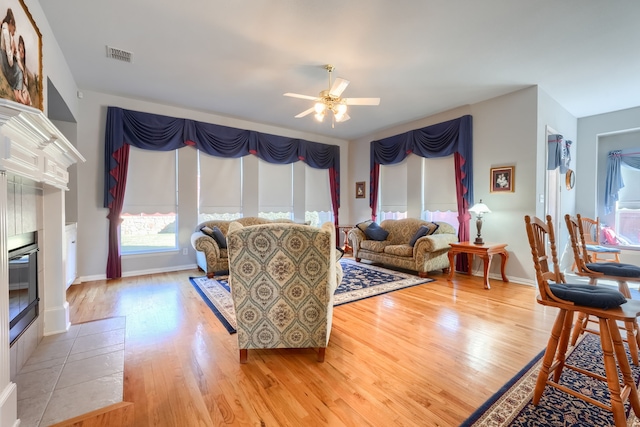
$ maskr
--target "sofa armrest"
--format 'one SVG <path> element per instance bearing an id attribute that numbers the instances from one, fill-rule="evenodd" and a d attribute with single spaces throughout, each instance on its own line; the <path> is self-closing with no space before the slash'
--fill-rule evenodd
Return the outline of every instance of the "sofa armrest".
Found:
<path id="1" fill-rule="evenodd" d="M 191 238 L 191 242 L 193 247 L 196 251 L 204 252 L 209 263 L 210 256 L 216 259 L 220 259 L 220 249 L 215 239 L 199 231 L 192 234 Z"/>
<path id="2" fill-rule="evenodd" d="M 360 243 L 368 238 L 366 236 L 359 228 L 355 227 L 348 231 L 348 239 L 352 248 L 354 258 L 358 258 L 358 252 L 360 249 Z"/>
<path id="3" fill-rule="evenodd" d="M 453 234 L 435 234 L 433 235 L 423 236 L 417 240 L 414 246 L 414 256 L 419 252 L 434 252 L 439 250 L 448 249 L 450 248 L 449 243 L 454 243 L 458 241 L 457 236 Z"/>
<path id="4" fill-rule="evenodd" d="M 417 265 L 423 265 L 424 261 L 441 255 L 448 252 L 450 248 L 449 243 L 459 242 L 456 234 L 436 234 L 434 235 L 425 236 L 419 239 L 414 246 L 414 250 L 413 255 Z"/>

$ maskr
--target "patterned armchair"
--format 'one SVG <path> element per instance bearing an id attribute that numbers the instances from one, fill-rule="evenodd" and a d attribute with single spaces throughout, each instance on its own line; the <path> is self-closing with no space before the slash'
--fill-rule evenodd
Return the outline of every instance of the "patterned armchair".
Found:
<path id="1" fill-rule="evenodd" d="M 317 360 L 323 362 L 332 324 L 333 295 L 342 277 L 342 268 L 337 260 L 334 224 L 327 222 L 320 228 L 296 224 L 267 224 L 244 227 L 239 222 L 230 224 L 227 236 L 229 267 L 229 280 L 237 321 L 237 332 L 241 363 L 246 363 L 248 349 L 297 348 L 319 348 Z"/>

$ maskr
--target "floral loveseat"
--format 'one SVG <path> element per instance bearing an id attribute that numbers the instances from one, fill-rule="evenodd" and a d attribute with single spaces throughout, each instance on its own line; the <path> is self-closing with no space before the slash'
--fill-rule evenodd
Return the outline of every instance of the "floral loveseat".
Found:
<path id="1" fill-rule="evenodd" d="M 237 320 L 238 343 L 241 363 L 247 362 L 247 349 L 298 348 L 318 348 L 318 361 L 323 362 L 331 331 L 334 293 L 342 278 L 342 272 L 335 245 L 335 225 L 327 221 L 321 228 L 298 224 L 266 224 L 245 227 L 234 221 L 228 228 L 229 282 Z"/>
<path id="2" fill-rule="evenodd" d="M 216 274 L 214 273 L 228 270 L 228 255 L 225 240 L 229 225 L 233 221 L 219 220 L 212 220 L 203 222 L 197 225 L 191 237 L 191 243 L 196 252 L 196 259 L 198 267 L 204 271 L 210 279 Z M 234 220 L 245 226 L 273 223 L 291 223 L 294 222 L 286 219 L 272 220 L 256 217 L 247 217 Z M 222 242 L 222 246 L 214 236 L 205 234 L 202 229 L 207 226 L 212 232 L 216 228 L 220 231 L 217 235 Z"/>
<path id="3" fill-rule="evenodd" d="M 368 221 L 359 224 L 348 232 L 348 236 L 353 248 L 353 256 L 358 262 L 363 259 L 409 270 L 417 271 L 420 277 L 427 277 L 428 272 L 441 269 L 446 273 L 449 268 L 448 252 L 450 248 L 449 243 L 453 243 L 458 241 L 457 235 L 453 226 L 444 222 L 431 222 L 410 218 L 395 220 L 390 219 L 382 221 L 379 226 L 374 223 L 375 233 L 370 229 L 366 232 L 374 238 L 368 237 L 365 232 L 372 222 Z M 420 229 L 421 237 L 417 234 Z"/>

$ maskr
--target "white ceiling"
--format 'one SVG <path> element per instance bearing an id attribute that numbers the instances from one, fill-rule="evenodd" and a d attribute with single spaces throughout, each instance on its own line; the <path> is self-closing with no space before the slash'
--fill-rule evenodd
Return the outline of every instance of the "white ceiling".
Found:
<path id="1" fill-rule="evenodd" d="M 92 1 L 82 0 L 39 0 L 79 88 L 128 96 L 343 139 L 352 139 L 467 104 L 475 103 L 536 84 L 577 118 L 640 105 L 640 1 L 634 0 L 328 0 L 320 1 L 298 0 L 129 0 Z M 342 95 L 348 97 L 381 97 L 380 106 L 351 106 L 349 112 L 352 120 L 332 126 L 329 120 L 318 124 L 311 115 L 296 120 L 293 116 L 312 106 L 310 101 L 283 97 L 286 91 L 315 96 L 329 85 L 324 67 L 328 62 L 336 66 L 334 75 L 352 82 Z M 106 58 L 106 45 L 134 52 L 133 64 L 125 63 Z"/>

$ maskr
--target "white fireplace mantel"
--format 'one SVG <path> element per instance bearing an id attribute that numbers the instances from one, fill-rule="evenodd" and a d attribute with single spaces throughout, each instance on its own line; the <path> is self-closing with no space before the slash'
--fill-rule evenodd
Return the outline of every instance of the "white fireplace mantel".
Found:
<path id="1" fill-rule="evenodd" d="M 80 153 L 40 110 L 0 98 L 0 171 L 13 172 L 38 182 L 43 182 L 62 189 L 67 189 L 68 177 L 67 168 L 75 163 L 86 161 Z"/>
<path id="2" fill-rule="evenodd" d="M 0 98 L 0 321 L 0 343 L 0 426 L 17 426 L 20 422 L 17 418 L 17 388 L 10 378 L 9 307 L 7 232 L 7 212 L 8 206 L 7 173 L 12 173 L 44 184 L 43 208 L 45 212 L 42 227 L 44 231 L 40 249 L 48 255 L 43 258 L 43 277 L 46 285 L 44 295 L 40 296 L 43 309 L 45 335 L 65 331 L 69 326 L 68 304 L 65 297 L 66 283 L 63 251 L 64 241 L 64 192 L 67 188 L 69 177 L 67 169 L 72 165 L 86 160 L 79 152 L 40 110 Z"/>

